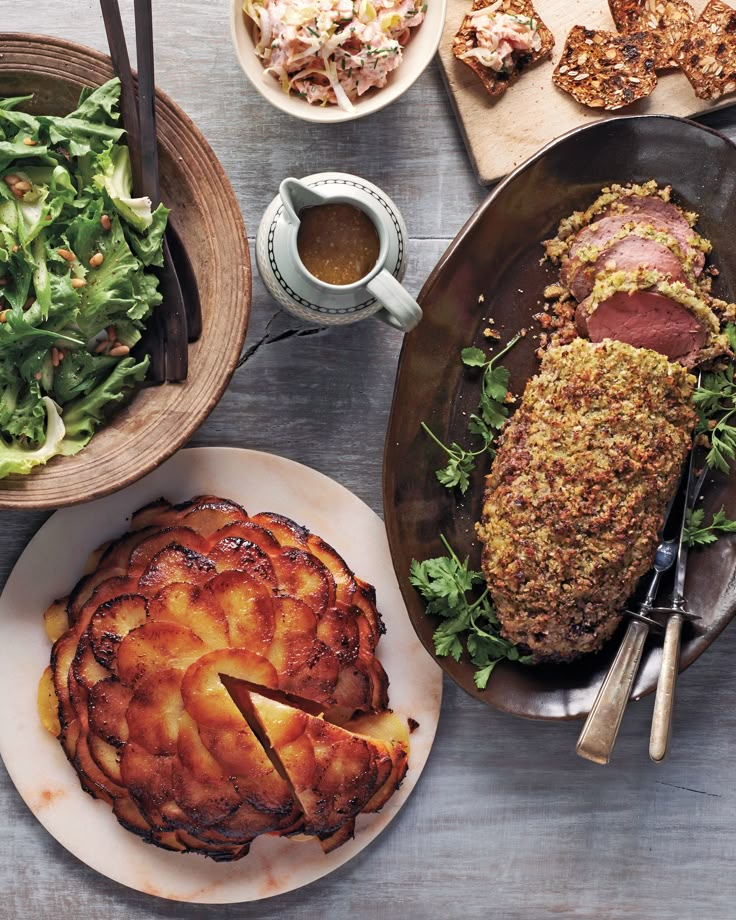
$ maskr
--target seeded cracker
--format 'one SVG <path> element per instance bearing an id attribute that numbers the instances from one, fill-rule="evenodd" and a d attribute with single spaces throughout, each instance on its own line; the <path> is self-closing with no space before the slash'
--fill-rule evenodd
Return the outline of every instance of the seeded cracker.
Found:
<path id="1" fill-rule="evenodd" d="M 725 94 L 733 93 L 736 89 L 736 10 L 719 0 L 710 0 L 677 51 L 677 61 L 695 90 L 697 97 L 705 99 L 716 99 Z"/>
<path id="2" fill-rule="evenodd" d="M 568 36 L 559 62 L 553 74 L 553 82 L 583 105 L 610 110 L 621 108 L 649 95 L 657 84 L 655 69 L 656 46 L 650 33 L 643 32 L 626 35 L 574 26 Z"/>
<path id="3" fill-rule="evenodd" d="M 496 11 L 534 21 L 541 40 L 541 48 L 537 51 L 525 54 L 514 55 L 514 69 L 510 72 L 499 72 L 485 66 L 479 61 L 473 58 L 463 59 L 462 55 L 469 50 L 478 46 L 477 39 L 472 17 L 466 15 L 453 41 L 453 54 L 476 73 L 485 88 L 491 96 L 499 96 L 528 69 L 550 56 L 554 45 L 554 37 L 532 5 L 531 0 L 502 0 Z M 474 11 L 493 5 L 486 0 L 474 0 L 472 7 Z"/>
<path id="4" fill-rule="evenodd" d="M 679 66 L 676 60 L 676 51 L 681 42 L 685 39 L 695 20 L 694 10 L 687 0 L 609 0 L 609 8 L 619 31 L 626 35 L 643 31 L 651 33 L 657 48 L 655 67 L 659 70 Z"/>

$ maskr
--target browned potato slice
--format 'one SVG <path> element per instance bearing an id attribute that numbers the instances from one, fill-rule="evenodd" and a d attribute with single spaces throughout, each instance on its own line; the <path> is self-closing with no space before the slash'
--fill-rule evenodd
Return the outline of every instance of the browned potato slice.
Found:
<path id="1" fill-rule="evenodd" d="M 353 818 L 341 826 L 337 831 L 330 835 L 320 839 L 320 845 L 324 853 L 328 854 L 353 838 L 355 829 L 355 819 Z"/>
<path id="2" fill-rule="evenodd" d="M 321 561 L 330 572 L 336 586 L 336 596 L 335 601 L 349 605 L 356 590 L 356 585 L 353 574 L 343 559 L 332 547 L 319 537 L 313 534 L 309 534 L 308 541 L 308 549 L 317 559 Z"/>
<path id="3" fill-rule="evenodd" d="M 271 596 L 268 590 L 248 575 L 237 572 L 225 572 L 212 579 L 207 586 L 206 590 L 212 597 L 227 618 L 232 646 L 246 648 L 258 654 L 266 653 L 273 637 L 274 629 L 274 616 Z"/>
<path id="4" fill-rule="evenodd" d="M 84 607 L 93 596 L 99 586 L 111 579 L 127 579 L 127 570 L 121 566 L 114 568 L 103 568 L 83 577 L 76 585 L 68 597 L 67 610 L 71 624 L 76 624 Z"/>
<path id="5" fill-rule="evenodd" d="M 169 521 L 172 516 L 173 506 L 166 500 L 162 498 L 150 503 L 137 511 L 133 514 L 130 527 L 131 530 L 139 530 L 154 525 L 161 526 L 165 526 Z"/>
<path id="6" fill-rule="evenodd" d="M 39 682 L 37 697 L 37 704 L 42 726 L 53 735 L 58 738 L 62 730 L 59 718 L 59 706 L 54 687 L 51 667 L 49 665 L 44 671 Z"/>
<path id="7" fill-rule="evenodd" d="M 179 724 L 184 708 L 181 692 L 183 672 L 176 669 L 165 669 L 149 673 L 137 682 L 134 694 L 128 707 L 126 716 L 129 732 L 129 743 L 135 742 L 153 755 L 176 754 Z"/>
<path id="8" fill-rule="evenodd" d="M 167 586 L 149 602 L 149 621 L 166 621 L 180 624 L 187 627 L 209 647 L 215 649 L 230 646 L 228 621 L 210 593 L 195 585 L 181 583 Z"/>
<path id="9" fill-rule="evenodd" d="M 99 563 L 98 570 L 118 570 L 127 571 L 131 554 L 138 545 L 152 535 L 159 531 L 154 527 L 148 527 L 137 531 L 128 532 L 110 544 L 102 555 Z"/>
<path id="10" fill-rule="evenodd" d="M 177 624 L 164 622 L 150 622 L 128 634 L 119 645 L 117 660 L 119 678 L 124 685 L 132 687 L 145 675 L 164 668 L 185 668 L 200 658 L 206 650 L 206 646 L 191 630 Z"/>
<path id="11" fill-rule="evenodd" d="M 326 567 L 311 553 L 292 548 L 288 548 L 271 557 L 276 577 L 279 593 L 294 596 L 311 607 L 319 615 L 335 602 L 336 587 L 334 579 Z"/>
<path id="12" fill-rule="evenodd" d="M 210 496 L 204 496 L 196 500 L 192 509 L 181 519 L 185 525 L 192 528 L 205 537 L 209 537 L 221 528 L 233 523 L 248 520 L 247 514 L 241 506 L 231 501 Z"/>
<path id="13" fill-rule="evenodd" d="M 160 589 L 174 583 L 185 583 L 203 585 L 215 574 L 215 567 L 206 556 L 185 546 L 170 542 L 152 558 L 140 577 L 138 582 L 140 592 L 152 597 Z"/>
<path id="14" fill-rule="evenodd" d="M 129 559 L 129 573 L 135 577 L 140 577 L 157 554 L 162 550 L 172 544 L 206 555 L 207 549 L 207 544 L 203 537 L 190 528 L 182 526 L 172 526 L 161 530 L 157 530 L 137 543 L 132 549 Z"/>
<path id="15" fill-rule="evenodd" d="M 112 672 L 116 671 L 116 653 L 118 645 L 129 632 L 145 623 L 147 616 L 147 601 L 142 595 L 129 594 L 117 597 L 100 605 L 91 620 L 87 632 L 95 658 L 103 667 Z"/>
<path id="16" fill-rule="evenodd" d="M 322 615 L 317 626 L 317 636 L 333 651 L 342 667 L 354 661 L 358 654 L 360 638 L 357 619 L 357 608 L 341 605 L 337 607 L 330 607 Z"/>
<path id="17" fill-rule="evenodd" d="M 177 753 L 183 768 L 187 770 L 201 782 L 215 784 L 221 781 L 224 775 L 222 768 L 202 742 L 197 724 L 185 710 L 181 717 L 177 742 Z"/>
<path id="18" fill-rule="evenodd" d="M 407 771 L 410 742 L 410 738 L 407 723 L 390 710 L 382 712 L 362 715 L 354 719 L 344 727 L 358 734 L 383 740 L 388 746 L 392 761 L 392 770 L 387 780 L 377 791 L 363 809 L 364 814 L 375 812 L 382 808 L 399 786 Z"/>
<path id="19" fill-rule="evenodd" d="M 205 584 L 216 572 L 214 565 L 204 556 L 195 551 L 172 543 L 157 553 L 153 558 L 139 580 L 139 590 L 149 595 L 153 595 L 166 586 L 173 583 Z"/>
<path id="20" fill-rule="evenodd" d="M 126 714 L 128 706 L 133 695 L 133 690 L 125 686 L 115 677 L 110 677 L 105 680 L 98 682 L 89 690 L 87 710 L 90 730 L 108 743 L 117 747 L 126 742 L 129 736 Z"/>
<path id="21" fill-rule="evenodd" d="M 211 536 L 211 543 L 215 543 L 230 537 L 239 537 L 258 546 L 265 553 L 269 556 L 280 551 L 280 544 L 271 532 L 251 520 L 228 524 Z"/>
<path id="22" fill-rule="evenodd" d="M 224 649 L 203 654 L 186 671 L 182 684 L 182 694 L 186 711 L 200 726 L 225 727 L 241 724 L 243 720 L 240 712 L 223 685 L 220 675 L 224 674 L 262 686 L 274 688 L 278 687 L 278 677 L 272 665 L 264 658 L 245 649 Z"/>
<path id="23" fill-rule="evenodd" d="M 142 814 L 140 810 L 134 802 L 129 796 L 123 796 L 115 800 L 113 807 L 113 812 L 122 826 L 145 838 L 151 833 L 151 826 Z"/>
<path id="24" fill-rule="evenodd" d="M 110 805 L 115 797 L 126 795 L 126 790 L 111 779 L 101 770 L 93 759 L 90 753 L 85 732 L 82 730 L 77 741 L 73 763 L 79 774 L 82 787 L 93 796 L 104 799 Z"/>
<path id="25" fill-rule="evenodd" d="M 67 599 L 61 599 L 53 602 L 47 609 L 44 614 L 44 626 L 47 636 L 52 643 L 54 642 L 69 629 L 70 623 L 67 608 Z"/>
<path id="26" fill-rule="evenodd" d="M 99 768 L 111 782 L 117 786 L 122 788 L 122 780 L 119 763 L 120 753 L 117 748 L 109 744 L 96 735 L 90 733 L 87 737 L 87 747 L 92 758 Z"/>
<path id="27" fill-rule="evenodd" d="M 263 583 L 267 583 L 272 590 L 276 588 L 276 579 L 273 566 L 269 557 L 258 545 L 238 536 L 232 536 L 221 537 L 221 532 L 218 532 L 219 541 L 215 544 L 209 553 L 209 557 L 219 572 L 235 570 L 244 572 Z"/>
<path id="28" fill-rule="evenodd" d="M 285 596 L 273 598 L 274 624 L 274 637 L 268 648 L 266 656 L 278 673 L 280 681 L 292 675 L 306 665 L 313 656 L 317 622 L 315 614 L 311 608 L 295 598 Z"/>
<path id="29" fill-rule="evenodd" d="M 374 637 L 373 649 L 381 636 L 386 630 L 375 604 L 375 593 L 372 587 L 368 586 L 369 590 L 360 587 L 354 594 L 352 600 L 352 604 L 358 608 L 370 626 Z"/>
<path id="30" fill-rule="evenodd" d="M 307 529 L 284 516 L 273 513 L 259 513 L 250 518 L 251 522 L 269 531 L 283 548 L 289 547 L 306 548 L 308 533 Z"/>
<path id="31" fill-rule="evenodd" d="M 329 711 L 329 718 L 341 724 L 350 718 L 357 711 L 366 711 L 372 708 L 373 690 L 373 682 L 367 667 L 363 661 L 356 659 L 351 664 L 341 668 L 334 692 L 335 707 L 331 707 Z"/>
<path id="32" fill-rule="evenodd" d="M 279 681 L 280 689 L 305 699 L 331 706 L 335 701 L 335 689 L 338 683 L 340 666 L 336 656 L 320 639 L 313 639 L 310 646 L 299 644 L 295 653 L 292 648 L 290 661 L 301 662 L 292 673 L 287 672 L 280 674 Z M 293 643 L 293 639 L 288 641 Z"/>
<path id="33" fill-rule="evenodd" d="M 172 790 L 175 801 L 189 818 L 192 829 L 199 829 L 200 835 L 203 827 L 218 822 L 232 813 L 243 803 L 235 787 L 221 771 L 216 781 L 212 782 L 199 778 L 184 766 L 178 758 L 174 760 L 172 771 Z"/>
<path id="34" fill-rule="evenodd" d="M 122 594 L 135 593 L 137 586 L 137 580 L 131 578 L 126 575 L 116 575 L 99 581 L 94 587 L 90 595 L 79 607 L 75 607 L 73 611 L 74 619 L 70 621 L 73 625 L 78 635 L 87 627 L 92 616 L 99 605 Z M 71 602 L 67 608 L 69 613 Z"/>
<path id="35" fill-rule="evenodd" d="M 110 671 L 101 664 L 95 657 L 90 640 L 86 634 L 79 641 L 74 659 L 72 663 L 71 672 L 78 684 L 87 689 L 110 676 Z M 76 709 L 78 705 L 74 703 Z M 70 684 L 70 693 L 72 688 Z"/>
<path id="36" fill-rule="evenodd" d="M 123 747 L 120 765 L 123 781 L 146 821 L 155 828 L 168 829 L 159 809 L 171 801 L 172 771 L 172 757 L 153 755 L 137 743 L 129 742 Z"/>

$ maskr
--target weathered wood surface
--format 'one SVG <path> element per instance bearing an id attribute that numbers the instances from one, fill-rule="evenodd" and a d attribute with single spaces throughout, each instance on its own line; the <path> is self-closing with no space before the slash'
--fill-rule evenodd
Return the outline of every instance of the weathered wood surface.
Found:
<path id="1" fill-rule="evenodd" d="M 436 745 L 416 792 L 390 828 L 355 860 L 307 888 L 259 904 L 208 907 L 162 902 L 126 889 L 97 875 L 63 850 L 32 817 L 4 772 L 0 770 L 0 920 L 233 920 L 243 918 L 375 918 L 377 913 L 420 920 L 582 918 L 586 920 L 736 920 L 736 797 L 732 776 L 736 750 L 736 687 L 733 634 L 729 630 L 679 682 L 672 756 L 660 767 L 650 764 L 647 753 L 651 700 L 630 707 L 611 767 L 601 769 L 574 756 L 578 725 L 522 722 L 480 706 L 448 682 Z M 364 121 L 321 130 L 270 110 L 246 84 L 230 50 L 224 1 L 209 5 L 174 0 L 156 5 L 158 83 L 193 117 L 215 149 L 235 187 L 250 236 L 282 177 L 335 168 L 362 175 L 383 187 L 403 210 L 412 238 L 407 285 L 415 294 L 448 243 L 485 194 L 476 184 L 437 69 L 431 69 L 402 101 Z M 244 446 L 279 453 L 312 466 L 342 482 L 380 512 L 383 441 L 401 335 L 374 321 L 338 330 L 266 342 L 297 325 L 276 311 L 256 277 L 252 320 L 247 345 L 253 352 L 192 444 Z M 104 49 L 104 33 L 94 0 L 0 2 L 3 28 L 44 31 Z M 0 584 L 45 516 L 41 513 L 0 513 Z M 711 117 L 710 124 L 736 128 L 736 115 Z M 0 702 L 0 719 L 13 709 L 11 699 Z"/>

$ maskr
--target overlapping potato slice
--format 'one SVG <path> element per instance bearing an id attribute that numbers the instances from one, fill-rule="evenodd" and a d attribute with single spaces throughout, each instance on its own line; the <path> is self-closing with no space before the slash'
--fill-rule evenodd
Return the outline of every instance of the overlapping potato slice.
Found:
<path id="1" fill-rule="evenodd" d="M 406 749 L 392 736 L 376 742 L 335 725 L 386 708 L 388 680 L 374 652 L 383 628 L 371 587 L 355 577 L 343 559 L 323 540 L 281 515 L 265 513 L 250 517 L 238 504 L 210 495 L 177 505 L 160 500 L 134 514 L 130 532 L 101 548 L 68 598 L 54 603 L 46 614 L 47 633 L 54 642 L 50 667 L 39 685 L 39 711 L 48 730 L 58 736 L 86 791 L 110 803 L 119 822 L 146 840 L 171 850 L 198 852 L 222 861 L 241 858 L 258 834 L 317 834 L 326 853 L 352 836 L 357 812 L 382 805 L 403 776 Z M 251 693 L 256 693 L 271 714 L 281 706 L 282 732 L 275 732 L 281 752 L 271 749 L 271 738 L 252 714 Z M 299 733 L 285 740 L 284 730 L 300 728 Z"/>

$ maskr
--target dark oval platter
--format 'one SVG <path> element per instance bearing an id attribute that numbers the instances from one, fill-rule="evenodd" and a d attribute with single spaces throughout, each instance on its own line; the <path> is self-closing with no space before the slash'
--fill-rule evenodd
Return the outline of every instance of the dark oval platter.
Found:
<path id="1" fill-rule="evenodd" d="M 522 327 L 529 332 L 501 362 L 510 370 L 512 392 L 522 394 L 527 379 L 536 372 L 539 324 L 532 318 L 542 310 L 544 286 L 556 280 L 555 268 L 542 260 L 541 241 L 555 235 L 558 222 L 576 209 L 586 208 L 606 184 L 653 180 L 672 186 L 674 201 L 701 214 L 697 229 L 713 242 L 713 263 L 721 270 L 713 293 L 727 299 L 736 297 L 736 253 L 733 246 L 733 215 L 736 211 L 736 146 L 722 135 L 694 122 L 667 116 L 631 116 L 602 121 L 571 132 L 541 150 L 496 187 L 461 230 L 428 279 L 419 297 L 425 319 L 405 340 L 401 355 L 385 449 L 384 478 L 385 517 L 394 565 L 412 623 L 425 647 L 434 655 L 432 634 L 437 622 L 425 615 L 423 599 L 408 582 L 410 562 L 445 554 L 439 537 L 443 533 L 461 558 L 469 555 L 472 568 L 480 567 L 480 549 L 473 526 L 480 517 L 485 469 L 476 469 L 465 498 L 440 486 L 434 471 L 445 464 L 444 455 L 419 428 L 424 420 L 443 441 L 468 445 L 467 416 L 476 409 L 479 393 L 478 373 L 461 366 L 460 350 L 473 344 L 489 350 L 483 330 L 492 318 L 504 344 Z M 587 714 L 619 643 L 620 631 L 602 652 L 566 665 L 526 666 L 503 661 L 497 665 L 485 691 L 474 687 L 472 663 L 439 656 L 437 662 L 463 689 L 482 702 L 521 717 L 554 720 L 582 718 Z M 736 614 L 736 540 L 723 538 L 713 545 L 691 552 L 686 589 L 691 611 L 702 617 L 696 626 L 688 626 L 683 636 L 681 668 L 689 666 L 710 644 Z M 719 475 L 706 483 L 705 509 L 710 513 L 724 505 L 729 517 L 736 517 L 736 481 Z M 662 641 L 650 640 L 632 695 L 638 699 L 656 689 Z"/>

